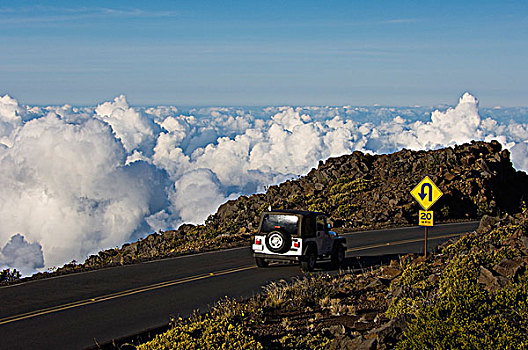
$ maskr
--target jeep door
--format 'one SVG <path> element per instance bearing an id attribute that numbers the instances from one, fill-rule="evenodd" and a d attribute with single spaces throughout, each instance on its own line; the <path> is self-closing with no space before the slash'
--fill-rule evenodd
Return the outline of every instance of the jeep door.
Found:
<path id="1" fill-rule="evenodd" d="M 316 219 L 316 239 L 318 247 L 318 251 L 319 255 L 327 254 L 331 253 L 332 246 L 332 241 L 328 234 L 328 229 L 326 221 L 326 217 L 323 215 L 318 215 Z"/>

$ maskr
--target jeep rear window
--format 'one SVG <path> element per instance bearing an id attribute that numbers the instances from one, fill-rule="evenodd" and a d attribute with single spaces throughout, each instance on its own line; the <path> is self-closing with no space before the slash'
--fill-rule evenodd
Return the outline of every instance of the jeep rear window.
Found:
<path id="1" fill-rule="evenodd" d="M 298 224 L 299 218 L 294 215 L 272 214 L 265 214 L 262 221 L 261 232 L 270 232 L 279 229 L 284 231 L 292 235 L 296 235 L 298 231 Z"/>

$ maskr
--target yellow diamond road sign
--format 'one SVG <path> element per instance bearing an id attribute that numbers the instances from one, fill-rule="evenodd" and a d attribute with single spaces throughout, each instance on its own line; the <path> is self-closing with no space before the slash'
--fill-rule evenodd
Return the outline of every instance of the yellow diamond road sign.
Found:
<path id="1" fill-rule="evenodd" d="M 437 186 L 433 182 L 427 175 L 422 180 L 411 192 L 412 195 L 423 208 L 424 210 L 428 210 L 443 194 Z"/>

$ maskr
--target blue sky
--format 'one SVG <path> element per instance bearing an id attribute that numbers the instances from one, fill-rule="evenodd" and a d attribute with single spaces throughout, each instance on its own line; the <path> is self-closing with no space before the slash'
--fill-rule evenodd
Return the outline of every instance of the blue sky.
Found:
<path id="1" fill-rule="evenodd" d="M 178 105 L 395 105 L 421 105 L 454 104 L 465 90 L 478 97 L 482 106 L 528 106 L 528 1 L 522 1 L 232 1 L 0 1 L 0 95 L 9 94 L 27 104 L 58 104 L 91 105 L 124 93 L 133 105 L 173 104 Z"/>

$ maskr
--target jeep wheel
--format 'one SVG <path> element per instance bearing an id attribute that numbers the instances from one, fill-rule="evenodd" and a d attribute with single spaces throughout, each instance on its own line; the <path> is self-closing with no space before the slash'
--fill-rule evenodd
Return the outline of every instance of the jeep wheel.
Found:
<path id="1" fill-rule="evenodd" d="M 290 235 L 282 231 L 272 231 L 267 234 L 266 239 L 266 244 L 268 248 L 271 252 L 278 253 L 283 253 L 288 251 L 291 247 L 292 242 Z"/>
<path id="2" fill-rule="evenodd" d="M 331 258 L 332 265 L 335 267 L 339 267 L 343 263 L 345 256 L 345 249 L 342 244 L 338 244 L 337 246 L 332 253 Z"/>
<path id="3" fill-rule="evenodd" d="M 315 267 L 315 265 L 317 258 L 317 254 L 316 249 L 312 248 L 314 247 L 309 247 L 307 250 L 306 255 L 302 261 L 301 259 L 301 270 L 305 272 L 313 271 Z"/>

